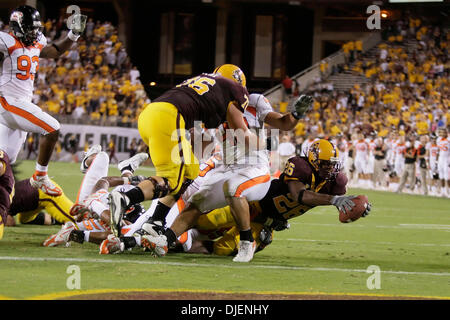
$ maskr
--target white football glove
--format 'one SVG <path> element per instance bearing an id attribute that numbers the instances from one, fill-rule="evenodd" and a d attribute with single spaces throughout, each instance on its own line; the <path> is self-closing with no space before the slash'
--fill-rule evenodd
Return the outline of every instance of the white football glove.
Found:
<path id="1" fill-rule="evenodd" d="M 76 35 L 81 35 L 85 29 L 86 26 L 87 16 L 82 14 L 75 14 L 70 18 L 72 18 L 70 22 L 68 20 L 68 28 Z"/>

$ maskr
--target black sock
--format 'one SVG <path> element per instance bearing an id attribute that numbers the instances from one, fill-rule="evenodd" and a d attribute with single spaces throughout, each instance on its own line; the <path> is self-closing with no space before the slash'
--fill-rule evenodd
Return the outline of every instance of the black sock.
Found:
<path id="1" fill-rule="evenodd" d="M 241 242 L 243 240 L 253 242 L 254 240 L 251 229 L 244 231 L 240 231 L 240 238 Z"/>
<path id="2" fill-rule="evenodd" d="M 45 221 L 45 214 L 42 212 L 40 212 L 33 220 L 26 223 L 27 224 L 40 225 L 44 225 Z"/>
<path id="3" fill-rule="evenodd" d="M 167 238 L 168 243 L 169 247 L 174 247 L 176 243 L 177 237 L 173 231 L 169 227 L 165 232 L 164 234 Z"/>
<path id="4" fill-rule="evenodd" d="M 69 236 L 69 241 L 73 241 L 79 243 L 83 243 L 85 238 L 84 231 L 78 230 L 72 230 Z"/>
<path id="5" fill-rule="evenodd" d="M 156 208 L 152 217 L 153 220 L 162 221 L 163 223 L 164 226 L 165 224 L 165 219 L 169 212 L 171 208 L 167 206 L 160 201 L 158 201 Z"/>
<path id="6" fill-rule="evenodd" d="M 139 187 L 136 187 L 124 193 L 128 198 L 131 201 L 126 205 L 128 206 L 135 205 L 133 204 L 139 203 L 144 201 L 145 199 L 144 195 L 142 191 Z"/>
<path id="7" fill-rule="evenodd" d="M 123 236 L 125 237 L 121 237 L 121 239 L 124 244 L 125 249 L 132 248 L 136 247 L 137 244 L 135 238 L 131 236 L 132 237 L 127 237 Z"/>
<path id="8" fill-rule="evenodd" d="M 131 166 L 131 164 L 121 169 L 121 173 L 122 173 L 127 170 L 131 172 L 132 173 L 134 173 L 134 171 Z"/>

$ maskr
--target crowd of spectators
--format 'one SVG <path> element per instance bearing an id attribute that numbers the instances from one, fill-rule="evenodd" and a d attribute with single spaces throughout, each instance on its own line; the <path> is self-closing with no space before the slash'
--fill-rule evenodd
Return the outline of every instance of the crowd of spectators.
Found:
<path id="1" fill-rule="evenodd" d="M 298 124 L 292 137 L 292 143 L 296 138 L 302 142 L 318 136 L 333 139 L 345 139 L 347 146 L 342 148 L 346 154 L 360 138 L 371 140 L 371 134 L 387 144 L 391 136 L 402 137 L 416 145 L 421 141 L 423 145 L 428 143 L 431 137 L 437 137 L 439 129 L 447 129 L 450 125 L 450 92 L 449 85 L 450 61 L 449 57 L 450 31 L 437 26 L 424 23 L 420 18 L 411 18 L 407 20 L 400 20 L 383 34 L 384 40 L 376 47 L 375 56 L 362 53 L 361 45 L 351 41 L 343 45 L 343 49 L 346 59 L 345 63 L 336 67 L 333 73 L 345 72 L 363 77 L 367 80 L 354 84 L 349 90 L 335 90 L 332 82 L 326 79 L 319 79 L 302 93 L 313 95 L 315 99 L 313 109 L 304 120 Z M 404 172 L 392 169 L 390 179 L 397 182 Z M 325 73 L 326 65 L 321 66 L 321 73 Z M 396 190 L 398 184 L 393 184 Z M 404 184 L 398 190 L 403 190 Z"/>

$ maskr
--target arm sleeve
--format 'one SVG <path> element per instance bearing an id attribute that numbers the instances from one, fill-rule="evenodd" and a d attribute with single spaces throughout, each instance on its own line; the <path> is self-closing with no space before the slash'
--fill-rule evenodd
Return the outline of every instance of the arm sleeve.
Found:
<path id="1" fill-rule="evenodd" d="M 8 48 L 9 47 L 13 45 L 14 45 L 14 41 L 11 36 L 4 32 L 1 32 L 0 30 L 0 53 L 2 53 L 4 57 L 8 56 L 9 55 Z"/>
<path id="2" fill-rule="evenodd" d="M 262 122 L 264 122 L 265 119 L 268 113 L 273 112 L 273 109 L 269 101 L 264 95 L 260 94 L 251 94 L 250 97 L 250 103 L 251 105 L 255 105 L 258 112 L 258 120 Z M 251 103 L 255 100 L 254 104 Z"/>

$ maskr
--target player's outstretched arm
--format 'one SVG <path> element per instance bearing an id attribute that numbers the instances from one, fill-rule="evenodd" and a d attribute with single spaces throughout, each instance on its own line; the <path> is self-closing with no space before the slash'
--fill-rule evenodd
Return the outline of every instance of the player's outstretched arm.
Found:
<path id="1" fill-rule="evenodd" d="M 289 131 L 293 129 L 294 129 L 298 122 L 298 120 L 294 118 L 294 116 L 290 113 L 284 115 L 280 113 L 276 112 L 269 112 L 264 120 L 264 122 L 275 128 L 285 131 Z"/>
<path id="2" fill-rule="evenodd" d="M 73 19 L 77 21 L 77 23 L 70 27 L 71 29 L 65 38 L 59 41 L 55 41 L 43 48 L 41 52 L 40 57 L 45 58 L 51 58 L 56 59 L 60 57 L 64 53 L 72 46 L 73 42 L 76 42 L 85 29 L 86 21 L 87 16 L 78 14 L 76 18 Z"/>
<path id="3" fill-rule="evenodd" d="M 310 206 L 333 205 L 337 207 L 339 211 L 340 210 L 347 212 L 347 210 L 351 210 L 353 206 L 355 206 L 354 202 L 351 199 L 355 198 L 355 196 L 343 196 L 325 194 L 317 193 L 306 189 L 306 186 L 302 182 L 298 181 L 289 181 L 288 185 L 291 195 L 299 202 Z"/>
<path id="4" fill-rule="evenodd" d="M 284 115 L 277 112 L 269 112 L 264 120 L 264 122 L 274 127 L 284 131 L 289 131 L 295 128 L 297 124 L 299 119 L 303 118 L 306 114 L 312 107 L 313 99 L 311 96 L 302 95 L 295 101 L 294 106 L 294 111 L 290 113 Z"/>
<path id="5" fill-rule="evenodd" d="M 251 132 L 246 125 L 243 117 L 243 113 L 231 102 L 227 111 L 227 121 L 231 129 L 236 130 L 240 130 L 244 133 L 245 145 L 246 150 L 262 148 L 262 143 L 264 142 L 259 141 L 258 136 Z"/>

